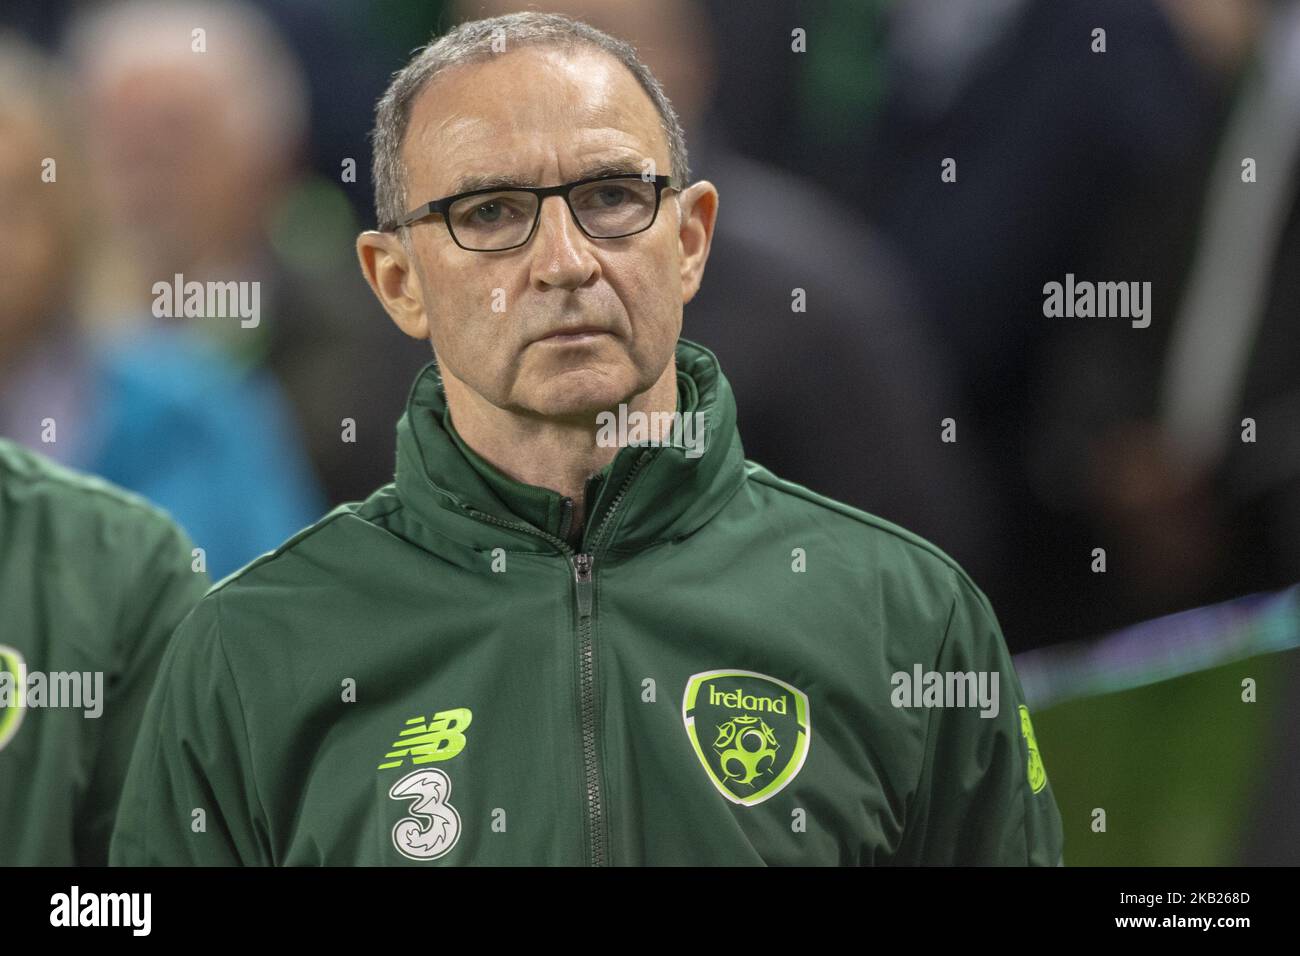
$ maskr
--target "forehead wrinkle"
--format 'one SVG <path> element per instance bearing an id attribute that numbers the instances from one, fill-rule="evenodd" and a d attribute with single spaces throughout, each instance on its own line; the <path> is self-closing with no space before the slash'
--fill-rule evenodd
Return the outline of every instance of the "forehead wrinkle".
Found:
<path id="1" fill-rule="evenodd" d="M 494 125 L 480 117 L 453 114 L 444 117 L 435 123 L 422 123 L 418 131 L 414 130 L 403 145 L 404 163 L 408 180 L 413 180 L 425 169 L 424 163 L 417 169 L 414 161 L 419 155 L 430 156 L 446 155 L 458 144 L 491 137 Z M 449 143 L 449 149 L 439 150 L 442 143 Z"/>

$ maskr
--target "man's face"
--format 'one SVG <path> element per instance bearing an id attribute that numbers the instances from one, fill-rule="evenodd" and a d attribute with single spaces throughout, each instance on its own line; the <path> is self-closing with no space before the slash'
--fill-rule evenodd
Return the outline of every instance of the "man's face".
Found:
<path id="1" fill-rule="evenodd" d="M 431 217 L 408 230 L 430 338 L 441 367 L 498 408 L 549 418 L 585 419 L 649 389 L 665 373 L 680 332 L 684 292 L 679 243 L 679 210 L 671 192 L 665 193 L 655 223 L 646 231 L 621 239 L 591 240 L 581 232 L 560 196 L 543 201 L 536 232 L 525 246 L 501 252 L 472 252 L 457 247 L 440 217 Z M 593 164 L 617 160 L 638 174 L 653 160 L 653 174 L 670 173 L 670 156 L 653 104 L 626 68 L 605 54 L 524 47 L 482 63 L 460 67 L 438 78 L 416 98 L 403 151 L 409 207 L 462 190 L 456 183 L 464 175 L 513 175 L 540 187 L 582 179 Z"/>
<path id="2" fill-rule="evenodd" d="M 232 246 L 245 242 L 256 227 L 276 177 L 263 147 L 252 141 L 234 97 L 244 94 L 228 77 L 209 68 L 192 55 L 189 60 L 136 64 L 113 73 L 91 78 L 89 89 L 92 123 L 91 147 L 103 173 L 103 188 L 108 210 L 117 225 L 141 245 L 137 251 L 156 260 L 149 267 L 157 270 L 165 261 L 178 268 L 203 256 L 229 260 Z"/>

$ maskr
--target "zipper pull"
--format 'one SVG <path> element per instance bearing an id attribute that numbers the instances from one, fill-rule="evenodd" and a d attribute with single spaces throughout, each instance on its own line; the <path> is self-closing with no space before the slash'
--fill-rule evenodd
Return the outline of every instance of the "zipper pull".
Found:
<path id="1" fill-rule="evenodd" d="M 581 618 L 591 617 L 592 576 L 593 558 L 590 554 L 581 553 L 574 555 L 573 559 L 579 616 Z"/>

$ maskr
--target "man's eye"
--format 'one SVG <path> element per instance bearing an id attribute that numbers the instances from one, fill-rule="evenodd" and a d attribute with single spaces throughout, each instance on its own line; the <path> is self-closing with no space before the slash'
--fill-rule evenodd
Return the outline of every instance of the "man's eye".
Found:
<path id="1" fill-rule="evenodd" d="M 629 192 L 626 187 L 620 185 L 602 186 L 587 195 L 588 205 L 597 208 L 612 208 L 622 204 L 629 199 Z"/>
<path id="2" fill-rule="evenodd" d="M 469 209 L 461 219 L 462 224 L 475 225 L 493 225 L 512 221 L 520 215 L 520 211 L 513 205 L 500 199 L 495 199 L 481 202 Z"/>
<path id="3" fill-rule="evenodd" d="M 503 214 L 503 208 L 501 203 L 497 202 L 490 202 L 480 204 L 472 211 L 471 215 L 481 222 L 494 222 L 499 220 Z"/>

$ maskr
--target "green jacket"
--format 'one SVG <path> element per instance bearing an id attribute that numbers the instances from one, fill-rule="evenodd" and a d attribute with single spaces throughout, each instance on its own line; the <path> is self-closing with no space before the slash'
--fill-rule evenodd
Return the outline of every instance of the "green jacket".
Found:
<path id="1" fill-rule="evenodd" d="M 92 477 L 77 474 L 7 441 L 0 440 L 0 865 L 105 865 L 121 789 L 139 724 L 167 638 L 210 586 L 206 573 L 192 571 L 191 543 L 165 514 L 138 497 Z"/>
<path id="2" fill-rule="evenodd" d="M 130 772 L 111 857 L 117 864 L 686 864 L 1059 863 L 1061 824 L 1001 633 L 987 600 L 950 558 L 910 533 L 785 481 L 743 458 L 732 393 L 711 352 L 683 340 L 677 350 L 679 411 L 704 413 L 707 443 L 701 455 L 680 447 L 626 446 L 585 488 L 591 517 L 576 550 L 566 543 L 571 503 L 556 493 L 511 481 L 469 451 L 452 430 L 434 365 L 419 374 L 400 424 L 396 480 L 361 503 L 347 504 L 214 588 L 181 626 L 165 660 Z M 994 718 L 969 708 L 894 706 L 895 676 L 921 671 L 997 671 L 1001 707 Z"/>

